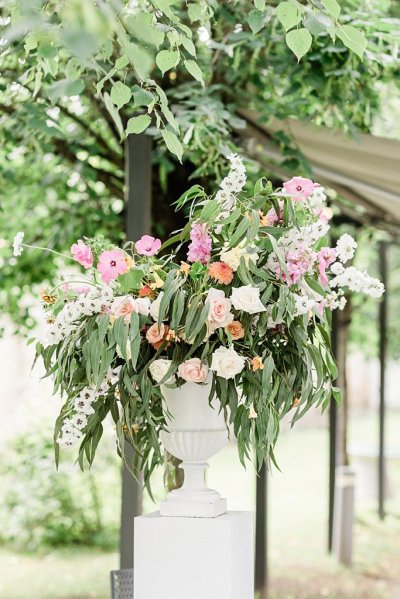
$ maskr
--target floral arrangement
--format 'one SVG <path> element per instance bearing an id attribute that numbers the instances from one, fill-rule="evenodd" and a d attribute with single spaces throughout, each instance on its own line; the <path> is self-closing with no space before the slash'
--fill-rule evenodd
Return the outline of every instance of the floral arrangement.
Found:
<path id="1" fill-rule="evenodd" d="M 79 240 L 71 249 L 71 257 L 84 268 L 84 274 L 41 294 L 48 325 L 46 337 L 37 343 L 37 351 L 64 402 L 54 430 L 57 460 L 60 448 L 79 445 L 79 466 L 93 461 L 107 415 L 111 414 L 116 426 L 117 449 L 123 458 L 126 440 L 136 449 L 134 468 L 141 468 L 147 482 L 154 468 L 164 460 L 159 435 L 165 424 L 162 401 L 162 385 L 183 385 L 188 381 L 200 384 L 212 379 L 211 397 L 216 396 L 236 435 L 241 461 L 254 454 L 258 466 L 273 455 L 281 418 L 290 411 L 294 423 L 313 405 L 325 407 L 332 395 L 339 399 L 339 391 L 331 385 L 337 374 L 329 340 L 331 310 L 344 308 L 347 289 L 378 297 L 385 291 L 379 281 L 349 265 L 357 244 L 349 234 L 342 235 L 334 248 L 328 242 L 330 211 L 323 188 L 309 179 L 294 177 L 275 192 L 265 179 L 260 179 L 249 194 L 245 168 L 239 156 L 229 155 L 230 170 L 214 197 L 208 197 L 202 188 L 194 186 L 177 201 L 177 209 L 190 205 L 187 225 L 163 244 L 148 234 L 121 249 L 100 238 Z M 14 240 L 15 256 L 20 254 L 24 246 L 22 232 Z"/>

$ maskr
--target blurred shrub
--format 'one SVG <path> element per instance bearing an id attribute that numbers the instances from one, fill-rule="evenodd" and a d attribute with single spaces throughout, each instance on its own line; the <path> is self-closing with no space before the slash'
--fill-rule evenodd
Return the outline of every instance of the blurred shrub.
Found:
<path id="1" fill-rule="evenodd" d="M 63 546 L 75 544 L 95 546 L 103 548 L 116 548 L 120 505 L 118 493 L 112 499 L 111 521 L 105 521 L 102 497 L 109 497 L 107 488 L 110 484 L 110 478 L 104 478 L 104 472 L 112 476 L 111 487 L 117 488 L 116 481 L 119 474 L 116 463 L 112 458 L 100 454 L 95 473 L 81 473 L 72 460 L 63 463 L 58 473 L 55 468 L 52 440 L 36 434 L 20 436 L 4 455 L 0 455 L 0 471 L 2 482 L 0 493 L 0 541 L 25 550 L 34 550 L 41 546 Z"/>

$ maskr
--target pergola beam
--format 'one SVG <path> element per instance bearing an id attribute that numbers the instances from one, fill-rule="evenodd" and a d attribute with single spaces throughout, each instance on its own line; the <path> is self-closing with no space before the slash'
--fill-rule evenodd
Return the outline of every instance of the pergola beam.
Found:
<path id="1" fill-rule="evenodd" d="M 379 256 L 380 278 L 385 287 L 385 292 L 381 299 L 379 309 L 379 350 L 380 372 L 379 416 L 379 448 L 378 471 L 378 511 L 380 519 L 383 520 L 385 516 L 385 496 L 386 492 L 385 485 L 385 419 L 386 403 L 385 399 L 386 377 L 387 339 L 387 319 L 388 291 L 387 287 L 388 283 L 387 252 L 388 245 L 385 241 L 381 241 L 379 245 Z"/>

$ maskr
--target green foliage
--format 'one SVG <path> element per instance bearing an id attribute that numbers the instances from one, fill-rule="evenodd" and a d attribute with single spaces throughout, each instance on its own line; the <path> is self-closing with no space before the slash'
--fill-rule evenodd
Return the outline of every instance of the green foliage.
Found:
<path id="1" fill-rule="evenodd" d="M 1 457 L 1 470 L 2 482 L 0 508 L 0 541 L 30 552 L 44 546 L 58 547 L 72 545 L 87 545 L 106 548 L 115 547 L 117 540 L 117 517 L 112 524 L 105 524 L 99 484 L 100 477 L 90 473 L 82 475 L 70 459 L 63 464 L 62 473 L 56 472 L 54 464 L 54 450 L 52 440 L 38 434 L 25 434 L 15 440 L 12 445 Z M 118 477 L 115 461 L 105 457 L 99 453 L 99 472 L 103 469 L 114 470 Z"/>

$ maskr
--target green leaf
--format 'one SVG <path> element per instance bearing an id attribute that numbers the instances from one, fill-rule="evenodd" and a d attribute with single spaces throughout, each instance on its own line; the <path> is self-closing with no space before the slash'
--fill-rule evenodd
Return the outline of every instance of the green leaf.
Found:
<path id="1" fill-rule="evenodd" d="M 139 289 L 141 285 L 142 277 L 143 279 L 144 274 L 142 270 L 137 268 L 131 268 L 128 272 L 118 277 L 118 283 L 120 284 L 122 293 L 125 293 L 129 291 Z"/>
<path id="2" fill-rule="evenodd" d="M 147 79 L 153 67 L 153 55 L 147 51 L 143 48 L 135 44 L 124 45 L 124 50 L 130 62 L 134 68 L 140 80 L 143 81 Z"/>
<path id="3" fill-rule="evenodd" d="M 266 0 L 254 0 L 254 4 L 256 9 L 261 10 L 265 10 Z"/>
<path id="4" fill-rule="evenodd" d="M 177 136 L 172 132 L 166 129 L 161 130 L 161 134 L 168 149 L 172 153 L 177 156 L 180 162 L 182 161 L 183 151 L 183 147 Z"/>
<path id="5" fill-rule="evenodd" d="M 324 6 L 328 13 L 336 19 L 338 19 L 340 15 L 341 10 L 340 6 L 336 0 L 321 0 L 322 5 Z"/>
<path id="6" fill-rule="evenodd" d="M 130 16 L 127 20 L 126 23 L 128 30 L 140 41 L 159 47 L 164 42 L 164 32 L 159 29 L 153 22 L 153 18 L 150 13 L 140 12 L 135 15 Z"/>
<path id="7" fill-rule="evenodd" d="M 154 94 L 136 84 L 132 89 L 133 94 L 133 98 L 135 106 L 149 106 L 155 102 L 155 98 Z"/>
<path id="8" fill-rule="evenodd" d="M 262 11 L 257 9 L 254 9 L 249 12 L 247 19 L 247 21 L 253 34 L 257 33 L 263 28 L 265 15 Z"/>
<path id="9" fill-rule="evenodd" d="M 127 124 L 126 133 L 129 134 L 139 134 L 143 132 L 150 125 L 151 121 L 151 117 L 148 115 L 138 115 L 140 116 L 130 118 Z"/>
<path id="10" fill-rule="evenodd" d="M 111 99 L 109 94 L 106 91 L 103 96 L 105 105 L 113 120 L 115 124 L 122 139 L 124 136 L 124 131 L 122 123 L 121 118 Z"/>
<path id="11" fill-rule="evenodd" d="M 312 41 L 312 37 L 309 31 L 303 27 L 299 29 L 293 30 L 287 33 L 286 38 L 286 42 L 288 46 L 297 57 L 298 61 L 308 52 L 311 47 Z"/>
<path id="12" fill-rule="evenodd" d="M 342 41 L 345 46 L 351 50 L 358 56 L 362 59 L 368 43 L 366 38 L 364 32 L 361 31 L 350 25 L 344 25 L 341 27 L 336 29 L 336 34 L 338 38 Z"/>
<path id="13" fill-rule="evenodd" d="M 131 89 L 126 85 L 120 81 L 117 81 L 112 87 L 110 96 L 112 101 L 117 107 L 119 110 L 123 106 L 128 103 L 131 98 L 132 94 Z"/>
<path id="14" fill-rule="evenodd" d="M 48 96 L 52 102 L 56 102 L 60 97 L 66 96 L 68 97 L 73 96 L 80 95 L 84 89 L 84 81 L 81 79 L 72 80 L 68 79 L 63 79 L 58 81 L 49 87 L 47 91 Z"/>
<path id="15" fill-rule="evenodd" d="M 178 64 L 180 56 L 179 52 L 175 50 L 162 50 L 157 54 L 156 59 L 156 63 L 164 76 L 165 72 L 173 68 Z"/>
<path id="16" fill-rule="evenodd" d="M 297 25 L 301 20 L 302 16 L 300 10 L 290 2 L 283 2 L 278 5 L 276 10 L 277 16 L 280 22 L 287 31 Z"/>
<path id="17" fill-rule="evenodd" d="M 197 63 L 193 60 L 184 60 L 184 65 L 186 69 L 197 81 L 201 82 L 204 87 L 204 84 L 203 75 L 201 70 Z"/>
<path id="18" fill-rule="evenodd" d="M 188 37 L 184 36 L 180 37 L 180 41 L 182 45 L 188 53 L 195 57 L 196 55 L 196 49 L 194 43 Z"/>
<path id="19" fill-rule="evenodd" d="M 127 56 L 122 56 L 116 60 L 115 64 L 115 68 L 118 70 L 122 69 L 128 65 L 129 63 Z"/>

